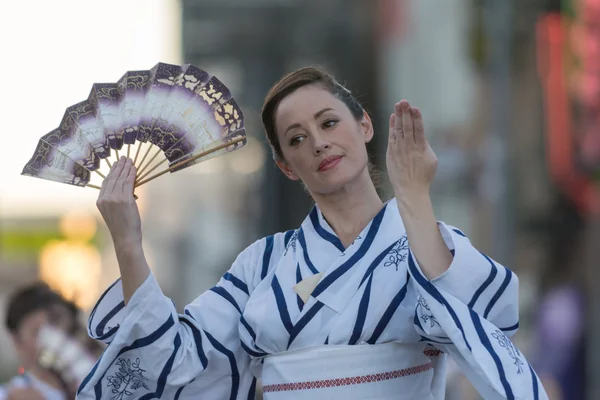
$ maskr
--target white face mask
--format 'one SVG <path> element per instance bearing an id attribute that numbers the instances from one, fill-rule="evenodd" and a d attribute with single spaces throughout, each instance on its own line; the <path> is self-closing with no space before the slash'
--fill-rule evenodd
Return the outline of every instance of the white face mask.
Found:
<path id="1" fill-rule="evenodd" d="M 40 350 L 39 364 L 44 368 L 58 373 L 67 384 L 72 387 L 77 387 L 83 380 L 95 363 L 95 359 L 76 338 L 68 336 L 64 331 L 51 325 L 44 325 L 40 330 L 38 336 L 38 343 Z"/>

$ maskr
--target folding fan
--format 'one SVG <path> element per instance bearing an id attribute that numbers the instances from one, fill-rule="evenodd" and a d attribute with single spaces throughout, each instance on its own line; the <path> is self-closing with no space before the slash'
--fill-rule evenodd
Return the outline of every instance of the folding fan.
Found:
<path id="1" fill-rule="evenodd" d="M 91 183 L 93 177 L 106 178 L 100 170 L 103 159 L 109 167 L 120 157 L 119 151 L 124 151 L 129 158 L 135 150 L 134 163 L 137 168 L 136 187 L 168 172 L 172 173 L 195 164 L 240 148 L 246 144 L 246 136 L 243 114 L 225 85 L 216 77 L 190 64 L 181 66 L 163 63 L 159 63 L 149 70 L 128 71 L 115 83 L 94 83 L 87 99 L 67 108 L 58 127 L 40 138 L 33 156 L 24 168 L 22 174 L 62 183 L 99 189 L 100 185 Z M 161 172 L 154 172 L 162 166 Z"/>

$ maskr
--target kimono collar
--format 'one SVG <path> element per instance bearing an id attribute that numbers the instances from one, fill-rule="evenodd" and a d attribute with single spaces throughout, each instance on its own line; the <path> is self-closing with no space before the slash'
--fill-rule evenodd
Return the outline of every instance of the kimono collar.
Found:
<path id="1" fill-rule="evenodd" d="M 404 228 L 395 201 L 388 201 L 383 208 L 363 230 L 355 242 L 345 250 L 340 241 L 323 217 L 319 207 L 315 205 L 303 224 L 302 228 L 307 234 L 310 255 L 316 264 L 322 265 L 321 260 L 328 259 L 325 269 L 319 269 L 323 273 L 313 292 L 311 298 L 305 306 L 309 306 L 316 300 L 323 303 L 337 312 L 341 312 L 355 294 L 367 277 L 379 263 L 388 250 L 404 233 Z M 329 242 L 338 249 L 337 254 L 333 255 L 331 246 L 327 246 L 325 242 Z"/>

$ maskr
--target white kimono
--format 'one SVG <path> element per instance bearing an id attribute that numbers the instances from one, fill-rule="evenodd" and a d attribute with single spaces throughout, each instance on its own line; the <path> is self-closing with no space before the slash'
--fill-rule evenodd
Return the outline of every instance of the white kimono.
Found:
<path id="1" fill-rule="evenodd" d="M 78 399 L 253 399 L 257 378 L 261 378 L 265 399 L 443 399 L 445 388 L 445 362 L 448 354 L 455 360 L 479 392 L 487 399 L 548 399 L 540 381 L 524 357 L 508 338 L 518 329 L 518 281 L 516 275 L 476 250 L 459 230 L 439 222 L 442 235 L 454 258 L 449 270 L 431 281 L 424 276 L 411 252 L 396 201 L 391 200 L 346 250 L 315 205 L 299 229 L 261 239 L 244 250 L 218 284 L 186 307 L 184 314 L 178 315 L 172 301 L 164 295 L 151 274 L 124 307 L 121 284 L 118 280 L 100 298 L 89 319 L 89 334 L 109 345 L 79 389 Z M 310 296 L 301 295 L 308 286 Z"/>

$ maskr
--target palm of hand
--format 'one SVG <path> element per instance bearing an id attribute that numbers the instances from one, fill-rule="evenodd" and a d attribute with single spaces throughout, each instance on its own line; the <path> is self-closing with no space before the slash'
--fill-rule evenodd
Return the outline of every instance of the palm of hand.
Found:
<path id="1" fill-rule="evenodd" d="M 422 116 L 419 110 L 415 108 L 411 108 L 408 102 L 404 100 L 396 104 L 395 113 L 390 116 L 389 131 L 389 139 L 386 157 L 387 169 L 391 184 L 397 197 L 418 196 L 427 195 L 437 169 L 437 157 L 429 144 L 425 139 Z"/>
<path id="2" fill-rule="evenodd" d="M 141 241 L 141 221 L 139 211 L 133 195 L 133 191 L 136 174 L 136 170 L 130 159 L 126 159 L 122 157 L 119 162 L 114 164 L 103 183 L 97 202 L 97 206 L 111 233 L 114 242 L 120 246 L 137 243 Z"/>

